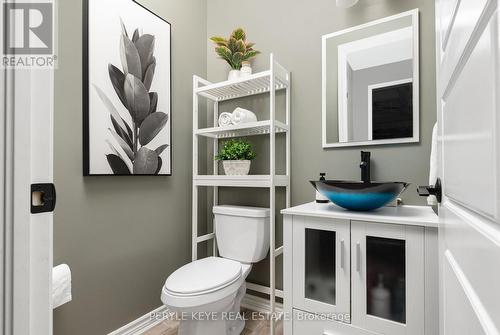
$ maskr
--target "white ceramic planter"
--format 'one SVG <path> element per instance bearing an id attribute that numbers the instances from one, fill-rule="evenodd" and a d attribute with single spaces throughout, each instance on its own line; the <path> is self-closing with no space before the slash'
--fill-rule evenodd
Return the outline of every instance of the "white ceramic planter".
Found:
<path id="1" fill-rule="evenodd" d="M 251 162 L 250 160 L 225 160 L 224 162 L 223 160 L 223 165 L 224 171 L 226 175 L 248 175 L 249 173 Z"/>
<path id="2" fill-rule="evenodd" d="M 234 80 L 240 78 L 241 74 L 240 70 L 236 70 L 232 69 L 234 70 L 230 70 L 228 76 L 228 80 Z"/>

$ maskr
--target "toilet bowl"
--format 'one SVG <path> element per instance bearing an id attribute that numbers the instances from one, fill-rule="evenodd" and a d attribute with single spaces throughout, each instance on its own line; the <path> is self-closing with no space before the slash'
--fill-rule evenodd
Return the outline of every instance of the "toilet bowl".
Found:
<path id="1" fill-rule="evenodd" d="M 244 327 L 244 321 L 236 315 L 239 311 L 241 302 L 246 290 L 245 280 L 251 269 L 251 265 L 218 257 L 208 257 L 188 264 L 179 269 L 168 278 L 163 288 L 161 298 L 163 303 L 172 311 L 176 312 L 181 321 L 178 333 L 180 335 L 203 334 L 212 335 L 219 334 L 240 334 Z"/>
<path id="2" fill-rule="evenodd" d="M 215 206 L 213 210 L 215 217 L 215 227 L 220 257 L 210 257 L 194 261 L 178 269 L 167 278 L 161 294 L 161 300 L 170 311 L 176 313 L 180 321 L 178 335 L 236 335 L 242 332 L 245 324 L 244 320 L 239 314 L 241 302 L 246 292 L 245 280 L 251 269 L 252 264 L 264 259 L 269 249 L 269 209 L 263 208 L 232 206 Z"/>

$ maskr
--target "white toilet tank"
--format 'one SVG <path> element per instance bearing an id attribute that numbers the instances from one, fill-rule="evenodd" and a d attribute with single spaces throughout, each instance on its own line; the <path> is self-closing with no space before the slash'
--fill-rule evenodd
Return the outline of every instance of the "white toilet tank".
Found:
<path id="1" fill-rule="evenodd" d="M 220 256 L 226 258 L 245 263 L 255 263 L 264 259 L 269 251 L 270 239 L 269 225 L 270 221 L 270 212 L 268 208 L 237 206 L 214 206 L 213 211 L 215 218 L 215 225 L 218 248 Z"/>

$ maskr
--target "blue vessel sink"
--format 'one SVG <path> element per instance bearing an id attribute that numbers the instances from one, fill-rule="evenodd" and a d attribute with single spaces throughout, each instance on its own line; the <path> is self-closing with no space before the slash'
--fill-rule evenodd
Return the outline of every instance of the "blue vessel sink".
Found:
<path id="1" fill-rule="evenodd" d="M 310 181 L 316 190 L 326 197 L 335 204 L 346 209 L 356 211 L 370 211 L 384 206 L 396 199 L 399 195 L 405 191 L 409 184 L 404 182 L 363 182 L 349 181 L 327 180 L 321 181 Z"/>

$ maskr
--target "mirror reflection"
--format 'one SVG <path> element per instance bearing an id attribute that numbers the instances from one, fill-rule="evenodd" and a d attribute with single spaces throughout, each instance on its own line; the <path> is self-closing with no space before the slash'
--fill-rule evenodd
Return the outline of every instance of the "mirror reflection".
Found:
<path id="1" fill-rule="evenodd" d="M 418 142 L 418 42 L 417 11 L 412 11 L 328 35 L 323 36 L 323 147 L 393 143 Z"/>

